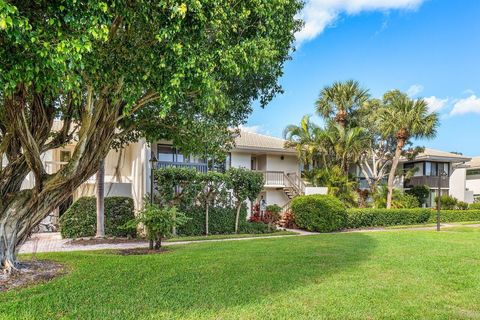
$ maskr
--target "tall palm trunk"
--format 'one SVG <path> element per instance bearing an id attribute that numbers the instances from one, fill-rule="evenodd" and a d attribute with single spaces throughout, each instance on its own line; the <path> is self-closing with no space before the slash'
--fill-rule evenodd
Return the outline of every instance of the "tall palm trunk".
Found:
<path id="1" fill-rule="evenodd" d="M 387 187 L 388 189 L 386 208 L 389 209 L 391 208 L 393 193 L 395 176 L 398 165 L 402 150 L 406 140 L 402 139 L 398 139 L 395 153 L 394 157 L 392 161 L 392 166 L 389 174 Z"/>
<path id="2" fill-rule="evenodd" d="M 96 202 L 97 220 L 97 224 L 96 237 L 100 238 L 105 236 L 104 219 L 104 188 L 105 166 L 105 162 L 103 159 L 100 163 L 99 169 L 96 176 L 96 182 L 97 186 L 96 195 Z"/>

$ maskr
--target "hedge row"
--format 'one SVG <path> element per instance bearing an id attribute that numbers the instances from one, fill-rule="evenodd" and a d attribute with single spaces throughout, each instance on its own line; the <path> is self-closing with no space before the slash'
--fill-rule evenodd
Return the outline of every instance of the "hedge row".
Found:
<path id="1" fill-rule="evenodd" d="M 63 238 L 74 238 L 95 236 L 96 232 L 96 197 L 82 197 L 72 204 L 66 212 L 61 216 L 59 221 L 61 234 Z M 135 236 L 136 232 L 135 228 L 126 229 L 124 226 L 128 221 L 134 219 L 134 204 L 132 199 L 128 197 L 106 197 L 104 202 L 105 224 L 105 236 L 117 236 L 122 237 L 131 236 Z"/>
<path id="2" fill-rule="evenodd" d="M 436 211 L 431 209 L 424 209 L 420 208 L 410 209 L 375 209 L 367 208 L 365 209 L 351 209 L 347 210 L 348 219 L 347 220 L 347 228 L 356 228 L 382 226 L 403 225 L 412 225 L 436 222 Z M 441 210 L 441 222 L 480 221 L 480 210 Z"/>
<path id="3" fill-rule="evenodd" d="M 480 221 L 480 210 L 475 210 L 442 210 L 440 215 L 441 219 L 441 222 L 452 222 L 475 221 Z M 432 210 L 429 222 L 436 222 L 436 211 Z"/>
<path id="4" fill-rule="evenodd" d="M 364 209 L 351 209 L 347 210 L 348 219 L 347 220 L 347 228 L 356 228 L 380 226 L 403 225 L 422 224 L 428 222 L 430 218 L 432 210 L 428 209 L 414 208 L 416 209 L 378 209 L 366 208 Z"/>
<path id="5" fill-rule="evenodd" d="M 209 234 L 230 234 L 234 233 L 236 208 L 210 207 L 209 210 Z M 177 233 L 182 236 L 186 236 L 205 235 L 205 209 L 202 207 L 192 207 L 187 209 L 182 210 L 190 220 L 184 225 L 178 228 Z M 239 233 L 267 233 L 272 231 L 267 224 L 247 221 L 247 210 L 245 205 L 241 210 L 239 221 L 240 221 Z"/>

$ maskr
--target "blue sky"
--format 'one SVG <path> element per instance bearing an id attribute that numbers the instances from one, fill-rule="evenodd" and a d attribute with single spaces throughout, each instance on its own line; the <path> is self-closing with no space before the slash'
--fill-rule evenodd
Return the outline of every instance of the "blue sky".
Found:
<path id="1" fill-rule="evenodd" d="M 418 145 L 449 151 L 456 151 L 471 156 L 480 156 L 480 0 L 309 0 L 303 14 L 307 27 L 297 35 L 299 49 L 293 55 L 293 59 L 286 64 L 283 77 L 280 81 L 285 91 L 283 95 L 277 96 L 264 110 L 256 106 L 246 126 L 247 130 L 281 137 L 284 126 L 298 123 L 304 114 L 314 114 L 314 103 L 321 88 L 337 80 L 356 79 L 377 98 L 390 89 L 400 89 L 416 97 L 426 98 L 431 108 L 441 114 L 441 125 L 435 140 L 417 141 Z"/>

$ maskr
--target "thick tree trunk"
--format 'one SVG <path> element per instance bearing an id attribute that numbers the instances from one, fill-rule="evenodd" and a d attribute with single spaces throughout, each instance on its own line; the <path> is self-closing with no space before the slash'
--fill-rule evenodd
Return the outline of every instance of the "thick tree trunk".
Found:
<path id="1" fill-rule="evenodd" d="M 391 208 L 392 202 L 394 185 L 395 177 L 396 172 L 403 147 L 405 143 L 402 139 L 397 142 L 397 145 L 394 157 L 392 162 L 392 166 L 389 175 L 387 185 L 388 190 L 386 208 L 389 209 Z"/>
<path id="2" fill-rule="evenodd" d="M 97 192 L 96 193 L 96 216 L 97 214 L 96 237 L 98 238 L 102 238 L 105 236 L 104 219 L 104 187 L 105 165 L 105 161 L 101 160 L 98 171 L 96 177 Z"/>
<path id="3" fill-rule="evenodd" d="M 17 267 L 17 262 L 16 257 L 20 245 L 24 243 L 30 235 L 33 228 L 39 223 L 53 210 L 69 197 L 70 193 L 63 188 L 52 191 L 48 191 L 35 194 L 30 190 L 25 190 L 19 191 L 13 200 L 7 205 L 1 208 L 0 215 L 0 267 L 4 273 L 11 273 L 15 271 Z"/>
<path id="4" fill-rule="evenodd" d="M 235 225 L 235 233 L 238 233 L 239 225 L 239 219 L 242 203 L 239 203 L 237 206 L 236 214 Z"/>

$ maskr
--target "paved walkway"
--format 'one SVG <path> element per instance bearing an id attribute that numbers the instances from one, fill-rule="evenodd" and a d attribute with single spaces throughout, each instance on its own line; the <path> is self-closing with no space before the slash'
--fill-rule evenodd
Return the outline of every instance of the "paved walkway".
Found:
<path id="1" fill-rule="evenodd" d="M 127 243 L 111 244 L 94 244 L 90 245 L 70 244 L 71 239 L 62 239 L 60 233 L 39 233 L 34 235 L 21 246 L 19 253 L 59 252 L 78 251 L 100 250 L 109 249 L 127 249 L 147 247 L 150 244 L 146 241 L 140 241 Z M 309 232 L 301 230 L 292 230 L 288 229 L 288 231 L 298 232 L 297 235 L 260 236 L 248 238 L 232 238 L 220 239 L 202 240 L 186 241 L 166 242 L 162 242 L 162 246 L 168 246 L 186 244 L 209 242 L 238 241 L 287 237 L 313 235 L 318 233 Z"/>
<path id="2" fill-rule="evenodd" d="M 69 244 L 70 239 L 62 239 L 59 233 L 39 233 L 33 235 L 20 249 L 20 253 L 60 252 L 77 251 L 101 250 L 108 249 L 126 249 L 147 247 L 149 242 L 137 242 L 113 244 L 99 244 L 89 245 Z M 167 246 L 186 244 L 209 242 L 240 241 L 248 240 L 289 237 L 315 235 L 320 233 L 294 229 L 286 229 L 298 233 L 297 235 L 288 235 L 266 236 L 247 238 L 232 238 L 222 239 L 202 240 L 188 241 L 166 242 L 161 244 Z M 352 232 L 387 232 L 405 230 L 436 230 L 435 226 L 428 227 L 396 228 L 381 228 L 361 229 L 345 231 L 339 233 Z M 442 228 L 456 227 L 460 226 L 467 227 L 480 227 L 480 224 L 470 224 L 466 225 L 458 224 L 441 224 Z"/>

